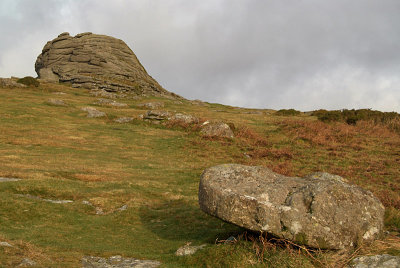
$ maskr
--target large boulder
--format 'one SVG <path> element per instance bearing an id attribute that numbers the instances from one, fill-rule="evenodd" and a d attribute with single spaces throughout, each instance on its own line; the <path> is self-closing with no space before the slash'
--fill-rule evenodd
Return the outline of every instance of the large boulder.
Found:
<path id="1" fill-rule="evenodd" d="M 302 178 L 296 177 L 287 177 L 273 172 L 268 168 L 257 166 L 248 166 L 232 164 L 226 164 L 206 169 L 202 174 L 199 189 L 199 200 L 200 208 L 207 213 L 239 226 L 258 232 L 268 232 L 278 237 L 288 239 L 307 246 L 325 249 L 341 249 L 355 247 L 361 243 L 373 241 L 381 235 L 383 226 L 384 207 L 381 203 L 372 193 L 357 186 L 347 184 L 343 178 L 326 173 L 316 173 Z"/>
<path id="2" fill-rule="evenodd" d="M 66 33 L 62 33 L 56 38 L 46 43 L 34 66 L 39 78 L 52 82 L 70 82 L 73 87 L 79 87 L 93 89 L 102 89 L 112 92 L 130 92 L 140 95 L 150 95 L 176 98 L 180 97 L 162 88 L 146 71 L 130 48 L 121 40 L 109 36 L 86 33 L 79 34 L 73 37 Z"/>

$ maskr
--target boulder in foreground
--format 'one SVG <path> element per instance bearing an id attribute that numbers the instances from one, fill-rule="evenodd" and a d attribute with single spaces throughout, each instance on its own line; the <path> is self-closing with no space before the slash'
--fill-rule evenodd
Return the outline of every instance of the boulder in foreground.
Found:
<path id="1" fill-rule="evenodd" d="M 278 237 L 288 239 L 303 245 L 324 249 L 342 249 L 354 247 L 361 243 L 370 242 L 379 237 L 382 231 L 383 225 L 384 208 L 380 201 L 370 192 L 359 187 L 347 184 L 342 177 L 325 173 L 316 173 L 303 178 L 295 177 L 287 177 L 273 172 L 268 168 L 257 166 L 248 166 L 232 164 L 227 164 L 208 168 L 202 173 L 199 189 L 199 200 L 200 208 L 207 213 L 239 226 L 255 231 L 268 232 Z"/>

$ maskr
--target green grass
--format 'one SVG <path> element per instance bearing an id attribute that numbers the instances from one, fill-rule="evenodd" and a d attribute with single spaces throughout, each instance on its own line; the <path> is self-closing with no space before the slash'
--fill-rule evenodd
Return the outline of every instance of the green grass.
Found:
<path id="1" fill-rule="evenodd" d="M 387 205 L 386 227 L 392 234 L 372 248 L 360 252 L 389 252 L 399 255 L 400 243 L 396 236 L 400 230 L 400 203 L 398 193 L 400 185 L 398 168 L 400 151 L 393 150 L 400 142 L 400 136 L 381 127 L 370 132 L 364 125 L 346 126 L 339 123 L 325 124 L 308 115 L 294 116 L 275 116 L 268 113 L 249 113 L 245 110 L 217 104 L 196 105 L 183 100 L 181 104 L 163 98 L 123 99 L 117 101 L 127 103 L 129 107 L 117 108 L 92 104 L 97 100 L 88 91 L 70 88 L 66 85 L 42 83 L 38 88 L 0 89 L 0 177 L 18 177 L 23 181 L 0 183 L 0 241 L 9 241 L 15 248 L 0 248 L 0 266 L 15 267 L 25 256 L 33 259 L 42 267 L 78 267 L 83 255 L 108 256 L 117 255 L 162 261 L 164 267 L 249 267 L 309 267 L 335 264 L 338 258 L 334 253 L 323 253 L 310 256 L 294 247 L 262 242 L 259 238 L 243 239 L 243 229 L 206 215 L 200 210 L 196 199 L 200 175 L 205 168 L 223 163 L 236 163 L 267 166 L 283 174 L 300 176 L 314 171 L 323 170 L 347 177 L 350 181 L 374 192 Z M 235 124 L 236 138 L 232 140 L 202 138 L 196 130 L 145 123 L 137 119 L 127 124 L 114 123 L 112 119 L 122 116 L 136 117 L 145 112 L 136 104 L 157 100 L 165 104 L 165 110 L 188 113 L 203 119 L 217 119 Z M 206 248 L 192 256 L 178 257 L 173 254 L 177 249 L 189 242 L 195 245 L 207 244 Z M 94 106 L 108 115 L 103 118 L 88 118 L 80 107 Z M 47 199 L 74 200 L 67 204 L 54 204 L 25 196 L 32 195 Z M 215 242 L 232 236 L 242 237 L 239 242 L 232 245 Z M 68 106 L 57 106 L 46 103 L 49 98 L 63 99 Z M 103 209 L 104 215 L 96 215 L 95 207 Z M 81 201 L 90 201 L 94 207 L 86 205 Z M 129 208 L 124 211 L 117 210 L 124 205 Z M 54 95 L 61 90 L 66 95 Z"/>

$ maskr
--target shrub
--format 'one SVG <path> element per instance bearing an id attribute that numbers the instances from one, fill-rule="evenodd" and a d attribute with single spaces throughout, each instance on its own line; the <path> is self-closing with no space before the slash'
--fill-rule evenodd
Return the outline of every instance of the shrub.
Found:
<path id="1" fill-rule="evenodd" d="M 275 115 L 284 116 L 292 116 L 299 115 L 301 112 L 294 109 L 280 109 L 282 110 L 278 110 L 275 114 Z"/>
<path id="2" fill-rule="evenodd" d="M 392 123 L 400 118 L 400 114 L 393 112 L 382 112 L 369 109 L 362 109 L 356 110 L 354 109 L 350 110 L 344 109 L 342 110 L 337 110 L 331 111 L 323 110 L 319 110 L 312 112 L 312 115 L 317 117 L 320 121 L 325 122 L 344 122 L 350 125 L 356 125 L 358 121 L 372 121 L 377 124 L 388 124 Z"/>
<path id="3" fill-rule="evenodd" d="M 31 86 L 38 87 L 40 84 L 38 80 L 30 76 L 27 76 L 23 78 L 17 80 L 17 82 L 23 84 L 27 86 Z"/>

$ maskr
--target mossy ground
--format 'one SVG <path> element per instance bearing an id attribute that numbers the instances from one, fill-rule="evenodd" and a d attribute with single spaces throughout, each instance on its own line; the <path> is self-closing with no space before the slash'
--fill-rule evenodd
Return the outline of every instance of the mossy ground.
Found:
<path id="1" fill-rule="evenodd" d="M 276 116 L 269 110 L 260 112 L 215 104 L 196 105 L 189 102 L 153 98 L 116 100 L 129 105 L 122 108 L 93 105 L 96 100 L 88 91 L 61 85 L 41 83 L 38 88 L 0 89 L 0 177 L 14 177 L 24 179 L 17 182 L 0 182 L 0 241 L 7 241 L 15 247 L 0 247 L 0 266 L 13 267 L 25 257 L 31 258 L 41 267 L 79 267 L 83 255 L 108 256 L 116 255 L 161 261 L 164 267 L 246 267 L 250 265 L 264 267 L 295 267 L 334 266 L 362 253 L 387 253 L 400 255 L 400 169 L 400 136 L 383 125 L 360 120 L 355 126 L 342 123 L 324 123 L 309 115 Z M 312 253 L 289 245 L 284 246 L 253 235 L 246 239 L 242 236 L 244 230 L 204 214 L 198 207 L 197 194 L 200 175 L 205 168 L 222 163 L 236 163 L 267 166 L 282 174 L 302 176 L 314 171 L 324 171 L 341 175 L 376 194 L 386 206 L 386 229 L 391 233 L 371 246 L 362 248 L 355 253 L 319 252 Z M 219 119 L 235 125 L 235 139 L 202 138 L 195 129 L 173 125 L 167 126 L 155 125 L 137 120 L 122 125 L 113 121 L 116 117 L 125 116 L 136 117 L 146 111 L 135 105 L 148 101 L 163 101 L 166 110 L 191 114 L 203 119 Z M 206 248 L 192 256 L 175 257 L 175 250 L 189 242 L 194 245 L 207 244 Z M 94 106 L 108 115 L 103 118 L 88 118 L 80 107 Z M 74 200 L 73 204 L 55 204 L 26 197 L 26 194 L 48 199 Z M 235 244 L 215 243 L 232 235 L 242 238 Z M 46 103 L 49 98 L 58 98 L 67 102 L 67 106 L 57 106 Z M 97 215 L 94 207 L 101 208 L 105 215 Z M 90 201 L 94 206 L 85 205 L 81 201 Z M 127 205 L 127 210 L 118 211 L 123 205 Z M 67 94 L 54 95 L 61 91 Z"/>

